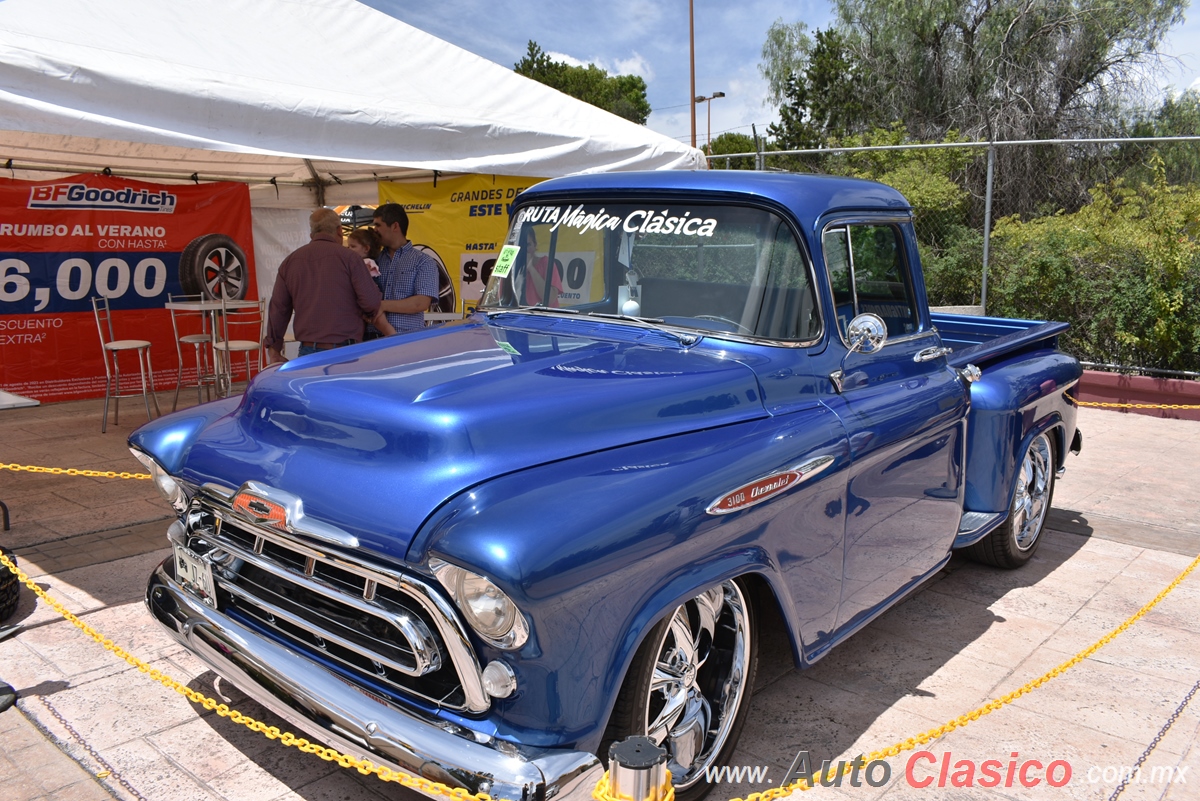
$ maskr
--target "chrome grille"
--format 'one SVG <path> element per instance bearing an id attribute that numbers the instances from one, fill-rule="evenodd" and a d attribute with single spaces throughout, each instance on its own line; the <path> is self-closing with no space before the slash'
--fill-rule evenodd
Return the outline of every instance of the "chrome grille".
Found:
<path id="1" fill-rule="evenodd" d="M 326 666 L 358 679 L 363 689 L 390 691 L 401 697 L 416 695 L 439 705 L 468 712 L 485 711 L 489 701 L 482 688 L 479 668 L 462 627 L 450 607 L 417 578 L 389 568 L 368 564 L 322 545 L 301 541 L 290 534 L 243 518 L 229 503 L 234 494 L 207 485 L 184 516 L 189 548 L 212 563 L 218 609 L 290 644 Z"/>

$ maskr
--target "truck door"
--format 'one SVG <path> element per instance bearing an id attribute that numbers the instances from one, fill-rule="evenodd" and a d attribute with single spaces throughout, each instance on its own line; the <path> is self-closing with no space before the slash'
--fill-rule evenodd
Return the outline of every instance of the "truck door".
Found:
<path id="1" fill-rule="evenodd" d="M 925 576 L 946 558 L 960 519 L 964 478 L 963 465 L 968 391 L 937 350 L 941 342 L 928 321 L 922 278 L 914 269 L 916 244 L 906 241 L 904 222 L 866 219 L 837 222 L 824 228 L 821 242 L 836 311 L 830 351 L 842 354 L 841 391 L 827 400 L 848 431 L 851 462 L 846 498 L 845 557 L 838 628 L 851 627 L 874 614 L 879 605 Z M 870 354 L 848 352 L 846 326 L 855 315 L 868 312 L 878 315 L 887 326 L 885 346 Z"/>

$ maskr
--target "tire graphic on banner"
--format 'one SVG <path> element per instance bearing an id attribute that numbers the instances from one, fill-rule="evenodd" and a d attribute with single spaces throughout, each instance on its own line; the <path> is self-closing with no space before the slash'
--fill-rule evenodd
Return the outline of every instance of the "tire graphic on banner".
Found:
<path id="1" fill-rule="evenodd" d="M 192 240 L 182 251 L 179 268 L 179 278 L 184 294 L 194 295 L 199 294 L 208 299 L 220 299 L 223 295 L 226 299 L 240 300 L 245 298 L 248 288 L 248 275 L 247 262 L 244 252 L 231 237 L 221 234 L 207 234 Z"/>
<path id="2" fill-rule="evenodd" d="M 439 297 L 437 301 L 428 311 L 435 313 L 452 313 L 456 311 L 457 296 L 454 283 L 441 257 L 430 246 L 414 243 L 414 249 L 421 251 L 429 255 L 437 263 L 439 274 Z"/>

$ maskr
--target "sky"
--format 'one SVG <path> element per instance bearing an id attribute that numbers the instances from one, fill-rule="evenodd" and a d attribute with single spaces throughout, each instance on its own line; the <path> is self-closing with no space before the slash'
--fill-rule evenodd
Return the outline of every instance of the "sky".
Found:
<path id="1" fill-rule="evenodd" d="M 415 3 L 410 0 L 359 0 L 369 6 L 503 66 L 511 67 L 524 56 L 530 39 L 557 60 L 581 64 L 594 63 L 614 74 L 637 74 L 645 79 L 652 111 L 647 127 L 685 143 L 690 141 L 688 7 L 686 0 L 609 0 L 599 3 L 551 2 L 544 0 L 505 2 L 477 0 L 441 0 L 435 3 Z M 767 86 L 758 69 L 767 30 L 773 21 L 804 22 L 810 30 L 829 27 L 833 8 L 827 0 L 745 0 L 737 4 L 712 0 L 695 0 L 696 94 L 701 97 L 724 91 L 725 96 L 697 106 L 697 143 L 703 146 L 710 124 L 713 138 L 725 131 L 765 134 L 767 125 L 777 119 L 774 109 L 764 104 Z M 1166 60 L 1156 82 L 1164 91 L 1200 88 L 1200 7 L 1192 7 L 1182 25 L 1174 29 L 1161 50 L 1179 60 Z"/>

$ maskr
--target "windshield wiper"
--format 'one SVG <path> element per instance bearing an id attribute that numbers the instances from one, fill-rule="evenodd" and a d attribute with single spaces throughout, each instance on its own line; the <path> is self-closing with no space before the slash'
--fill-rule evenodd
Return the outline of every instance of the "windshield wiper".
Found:
<path id="1" fill-rule="evenodd" d="M 579 309 L 558 307 L 549 307 L 542 304 L 529 305 L 512 307 L 490 308 L 481 309 L 489 317 L 499 314 L 538 311 L 579 315 Z"/>
<path id="2" fill-rule="evenodd" d="M 701 339 L 698 335 L 686 334 L 668 328 L 662 318 L 656 318 L 638 317 L 615 313 L 589 312 L 587 316 L 608 319 L 618 320 L 632 323 L 639 327 L 663 333 L 674 338 L 681 344 L 685 346 L 693 345 Z"/>

